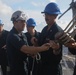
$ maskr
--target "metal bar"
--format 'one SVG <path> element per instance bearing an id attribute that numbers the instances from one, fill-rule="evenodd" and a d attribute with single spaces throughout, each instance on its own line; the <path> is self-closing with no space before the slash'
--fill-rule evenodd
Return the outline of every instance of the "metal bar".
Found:
<path id="1" fill-rule="evenodd" d="M 74 37 L 76 34 L 76 29 L 74 29 L 70 35 L 70 36 L 74 38 Z"/>
<path id="2" fill-rule="evenodd" d="M 71 7 L 69 7 L 62 15 L 57 18 L 60 19 L 65 13 L 71 9 Z"/>
<path id="3" fill-rule="evenodd" d="M 76 16 L 74 16 L 73 19 L 72 19 L 64 30 L 65 32 L 67 29 L 74 20 L 75 20 Z"/>
<path id="4" fill-rule="evenodd" d="M 72 25 L 67 31 L 67 33 L 75 26 L 76 22 L 76 20 Z"/>

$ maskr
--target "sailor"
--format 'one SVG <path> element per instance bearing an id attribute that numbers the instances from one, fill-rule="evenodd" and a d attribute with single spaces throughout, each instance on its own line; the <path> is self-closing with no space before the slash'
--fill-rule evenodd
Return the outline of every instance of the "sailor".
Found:
<path id="1" fill-rule="evenodd" d="M 26 59 L 28 54 L 32 54 L 30 55 L 35 54 L 38 52 L 44 51 L 49 49 L 48 48 L 51 46 L 49 45 L 51 44 L 47 43 L 39 47 L 29 46 L 28 45 L 27 39 L 25 35 L 24 35 L 22 31 L 23 31 L 26 25 L 26 16 L 24 12 L 19 10 L 17 11 L 15 11 L 12 15 L 11 20 L 13 24 L 13 27 L 9 33 L 8 37 L 7 38 L 6 44 L 7 48 L 8 62 L 10 69 L 10 75 L 26 75 L 27 68 L 25 67 L 27 66 L 23 66 L 26 64 Z"/>
<path id="2" fill-rule="evenodd" d="M 8 64 L 7 55 L 6 42 L 6 41 L 9 31 L 5 30 L 4 27 L 4 22 L 3 24 L 2 20 L 0 20 L 0 62 L 2 73 L 2 75 L 7 75 L 7 68 Z"/>
<path id="3" fill-rule="evenodd" d="M 40 63 L 38 63 L 37 73 L 35 74 L 40 75 L 62 75 L 62 70 L 60 62 L 62 58 L 62 45 L 59 43 L 55 41 L 55 34 L 60 31 L 63 31 L 58 25 L 56 22 L 56 19 L 59 14 L 61 14 L 60 10 L 57 4 L 53 2 L 52 2 L 48 4 L 47 4 L 43 12 L 41 13 L 44 13 L 45 20 L 47 24 L 42 30 L 39 37 L 38 41 L 38 45 L 40 46 L 46 43 L 50 42 L 51 46 L 52 45 L 48 51 L 40 52 L 41 58 Z"/>
<path id="4" fill-rule="evenodd" d="M 26 35 L 29 46 L 33 46 L 32 42 L 31 41 L 32 37 L 36 37 L 36 39 L 38 39 L 40 34 L 40 32 L 39 32 L 34 28 L 37 26 L 36 22 L 33 18 L 29 18 L 26 23 L 27 23 L 26 28 L 27 28 L 27 32 L 24 34 Z M 28 75 L 30 75 L 32 72 L 32 75 L 34 75 L 34 73 L 35 72 L 38 71 L 34 68 L 37 67 L 37 61 L 35 57 L 29 56 L 28 57 Z M 34 70 L 34 72 L 32 71 Z"/>

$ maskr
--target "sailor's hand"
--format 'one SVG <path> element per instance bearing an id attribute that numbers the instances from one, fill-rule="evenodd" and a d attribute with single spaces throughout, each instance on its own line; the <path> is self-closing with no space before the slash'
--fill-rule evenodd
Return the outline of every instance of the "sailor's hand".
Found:
<path id="1" fill-rule="evenodd" d="M 57 55 L 59 54 L 61 49 L 60 50 L 60 46 L 59 43 L 53 42 L 55 41 L 50 40 L 50 46 L 53 50 L 53 52 L 56 56 Z"/>
<path id="2" fill-rule="evenodd" d="M 46 43 L 41 46 L 44 50 L 48 50 L 50 47 L 50 43 Z"/>
<path id="3" fill-rule="evenodd" d="M 50 47 L 54 50 L 60 49 L 59 48 L 60 46 L 58 45 L 60 44 L 55 42 L 51 40 L 48 42 L 50 43 Z"/>

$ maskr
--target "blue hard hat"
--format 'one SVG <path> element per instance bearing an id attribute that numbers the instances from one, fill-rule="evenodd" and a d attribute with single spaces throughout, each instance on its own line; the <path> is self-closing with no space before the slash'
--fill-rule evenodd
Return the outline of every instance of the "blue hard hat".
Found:
<path id="1" fill-rule="evenodd" d="M 1 19 L 0 21 L 0 26 L 3 25 L 4 25 Z"/>
<path id="2" fill-rule="evenodd" d="M 33 18 L 29 18 L 26 23 L 27 23 L 27 26 L 34 26 L 35 28 L 36 24 L 36 23 L 34 19 Z"/>
<path id="3" fill-rule="evenodd" d="M 44 10 L 44 11 L 40 13 L 46 13 L 52 15 L 50 14 L 55 14 L 56 15 L 61 14 L 61 12 L 57 4 L 53 2 L 52 2 L 48 4 L 47 5 Z"/>

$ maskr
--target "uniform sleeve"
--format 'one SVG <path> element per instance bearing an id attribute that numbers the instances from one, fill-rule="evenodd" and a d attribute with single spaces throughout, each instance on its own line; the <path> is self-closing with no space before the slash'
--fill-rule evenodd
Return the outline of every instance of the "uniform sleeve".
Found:
<path id="1" fill-rule="evenodd" d="M 10 44 L 15 48 L 19 50 L 20 50 L 23 45 L 26 45 L 26 42 L 21 39 L 21 38 L 16 35 L 12 35 L 12 37 L 10 39 Z"/>
<path id="2" fill-rule="evenodd" d="M 57 55 L 53 54 L 55 58 L 55 63 L 58 63 L 56 64 L 60 63 L 60 62 L 62 58 L 62 51 L 63 47 L 64 46 L 60 45 L 60 50 L 59 48 L 60 53 Z"/>
<path id="3" fill-rule="evenodd" d="M 68 48 L 69 51 L 74 55 L 76 55 L 76 49 L 72 48 Z"/>

